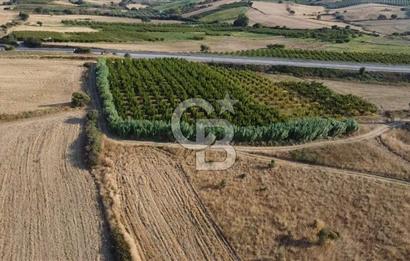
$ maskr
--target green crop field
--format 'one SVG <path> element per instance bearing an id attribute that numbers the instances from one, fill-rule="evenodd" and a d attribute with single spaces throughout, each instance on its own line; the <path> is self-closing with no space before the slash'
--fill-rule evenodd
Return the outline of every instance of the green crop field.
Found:
<path id="1" fill-rule="evenodd" d="M 111 130 L 121 136 L 134 138 L 172 140 L 172 133 L 170 133 L 170 122 L 173 112 L 180 102 L 192 98 L 203 98 L 215 108 L 215 112 L 209 115 L 199 108 L 192 108 L 182 115 L 186 135 L 193 138 L 195 120 L 203 118 L 220 118 L 230 121 L 235 127 L 235 141 L 248 142 L 298 142 L 350 133 L 358 128 L 354 120 L 343 120 L 344 117 L 370 114 L 376 112 L 376 107 L 357 97 L 350 95 L 338 95 L 319 83 L 298 83 L 292 82 L 276 84 L 252 71 L 229 69 L 175 59 L 133 60 L 128 59 L 110 59 L 98 61 L 98 85 L 104 105 L 104 111 Z M 234 113 L 222 111 L 220 101 L 228 95 L 239 102 L 234 105 Z"/>
<path id="2" fill-rule="evenodd" d="M 304 59 L 309 60 L 334 61 L 359 62 L 379 63 L 390 64 L 410 64 L 410 55 L 405 53 L 400 54 L 396 53 L 381 53 L 373 52 L 375 53 L 365 52 L 340 52 L 336 51 L 314 50 L 295 49 L 275 48 L 263 48 L 261 49 L 248 50 L 233 52 L 229 52 L 224 54 L 244 56 L 270 57 Z"/>
<path id="3" fill-rule="evenodd" d="M 78 21 L 62 21 L 68 26 L 79 26 L 90 27 L 99 31 L 87 33 L 86 32 L 68 33 L 48 32 L 38 31 L 20 31 L 12 32 L 9 36 L 22 40 L 29 38 L 35 38 L 43 41 L 60 42 L 128 42 L 146 40 L 152 41 L 175 40 L 186 40 L 195 39 L 194 37 L 199 35 L 205 37 L 206 35 L 219 36 L 229 35 L 233 33 L 245 33 L 256 36 L 283 36 L 291 38 L 306 38 L 317 39 L 326 42 L 334 42 L 338 41 L 347 42 L 359 33 L 353 30 L 340 28 L 330 29 L 316 29 L 312 30 L 304 29 L 266 28 L 237 27 L 226 24 L 149 24 L 151 23 L 141 24 L 109 23 Z"/>

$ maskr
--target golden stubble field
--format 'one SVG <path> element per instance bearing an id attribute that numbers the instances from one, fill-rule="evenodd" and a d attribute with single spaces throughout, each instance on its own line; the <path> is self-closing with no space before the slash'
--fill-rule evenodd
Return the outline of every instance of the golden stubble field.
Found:
<path id="1" fill-rule="evenodd" d="M 111 260 L 111 252 L 103 217 L 98 201 L 97 187 L 92 176 L 87 170 L 82 158 L 83 140 L 81 134 L 83 126 L 84 111 L 76 109 L 67 109 L 43 116 L 7 122 L 0 121 L 0 206 L 2 210 L 0 216 L 0 255 L 3 260 Z M 84 61 L 37 59 L 0 59 L 0 114 L 16 114 L 32 110 L 44 109 L 70 101 L 72 92 L 80 90 L 84 68 Z"/>
<path id="2" fill-rule="evenodd" d="M 15 114 L 27 111 L 31 111 L 48 109 L 69 103 L 73 92 L 81 90 L 82 82 L 86 69 L 83 65 L 85 61 L 65 60 L 35 59 L 31 59 L 17 58 L 13 59 L 0 58 L 0 114 Z"/>
<path id="3" fill-rule="evenodd" d="M 337 169 L 323 169 L 319 166 L 302 165 L 280 160 L 273 169 L 266 159 L 257 155 L 251 156 L 240 156 L 233 168 L 225 171 L 195 171 L 193 153 L 174 147 L 155 148 L 142 146 L 122 145 L 117 143 L 106 146 L 106 157 L 110 178 L 115 179 L 115 190 L 120 202 L 120 215 L 126 230 L 130 232 L 140 253 L 148 254 L 143 259 L 159 257 L 166 253 L 176 257 L 185 258 L 189 252 L 191 257 L 210 251 L 207 247 L 200 251 L 203 240 L 212 240 L 214 249 L 213 258 L 226 256 L 226 246 L 215 234 L 215 227 L 208 224 L 212 218 L 222 230 L 222 238 L 226 238 L 241 258 L 248 260 L 260 259 L 277 260 L 307 260 L 398 259 L 404 259 L 409 254 L 410 226 L 407 221 L 410 217 L 410 192 L 409 185 L 379 180 L 377 176 L 346 175 Z M 318 232 L 324 227 L 340 233 L 340 239 L 318 245 Z M 205 213 L 209 210 L 205 224 L 202 217 L 201 203 L 205 206 Z M 193 224 L 201 224 L 198 231 Z M 187 209 L 191 214 L 185 217 Z M 190 237 L 197 237 L 196 242 Z"/>
<path id="4" fill-rule="evenodd" d="M 285 26 L 289 28 L 311 29 L 329 27 L 336 25 L 343 27 L 347 24 L 339 22 L 320 20 L 316 19 L 317 15 L 325 13 L 324 7 L 316 6 L 301 5 L 287 2 L 281 4 L 277 3 L 264 2 L 260 1 L 254 1 L 251 9 L 246 13 L 252 24 L 256 23 L 260 23 L 267 26 Z M 295 14 L 291 15 L 287 9 L 295 11 Z"/>

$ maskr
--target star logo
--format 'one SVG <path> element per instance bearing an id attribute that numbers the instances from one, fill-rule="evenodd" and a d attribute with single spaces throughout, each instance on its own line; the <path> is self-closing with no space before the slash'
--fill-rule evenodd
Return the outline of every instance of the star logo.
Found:
<path id="1" fill-rule="evenodd" d="M 220 100 L 217 100 L 217 102 L 221 105 L 221 109 L 220 114 L 222 114 L 227 111 L 228 111 L 233 114 L 235 113 L 234 108 L 233 106 L 240 101 L 233 99 L 231 99 L 228 93 L 226 93 L 225 98 Z"/>

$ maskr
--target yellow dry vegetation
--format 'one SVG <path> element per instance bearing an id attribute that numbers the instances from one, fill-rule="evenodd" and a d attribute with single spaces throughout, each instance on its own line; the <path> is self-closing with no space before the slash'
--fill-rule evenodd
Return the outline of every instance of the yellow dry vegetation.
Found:
<path id="1" fill-rule="evenodd" d="M 71 98 L 72 93 L 81 89 L 82 79 L 85 69 L 83 65 L 85 61 L 38 59 L 7 59 L 1 58 L 0 63 L 0 114 L 15 114 L 27 111 L 44 110 L 69 103 Z"/>
<path id="2" fill-rule="evenodd" d="M 336 25 L 344 27 L 346 24 L 340 22 L 317 20 L 317 15 L 325 13 L 324 7 L 318 6 L 309 6 L 286 2 L 287 3 L 277 3 L 254 1 L 251 9 L 246 13 L 252 24 L 256 23 L 260 23 L 267 26 L 285 26 L 289 28 L 313 29 L 316 28 L 330 27 Z M 295 13 L 291 15 L 290 10 L 293 10 Z"/>

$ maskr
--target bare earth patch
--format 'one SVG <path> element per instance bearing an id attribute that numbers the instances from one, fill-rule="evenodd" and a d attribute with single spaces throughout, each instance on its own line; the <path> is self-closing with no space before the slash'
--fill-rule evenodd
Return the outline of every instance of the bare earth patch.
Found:
<path id="1" fill-rule="evenodd" d="M 85 170 L 81 157 L 81 144 L 79 138 L 83 113 L 79 112 L 71 112 L 47 117 L 9 123 L 0 124 L 0 206 L 2 210 L 0 214 L 0 255 L 3 260 L 109 260 L 108 251 L 104 236 L 101 213 L 97 205 L 97 191 L 93 180 L 89 172 Z"/>
<path id="2" fill-rule="evenodd" d="M 10 22 L 15 18 L 16 18 L 17 14 L 17 13 L 11 11 L 5 10 L 3 9 L 7 7 L 5 6 L 0 6 L 0 25 L 7 24 L 5 23 Z"/>
<path id="3" fill-rule="evenodd" d="M 161 260 L 165 259 L 182 260 L 230 260 L 235 259 L 235 254 L 205 209 L 178 162 L 172 160 L 167 153 L 156 149 L 116 145 L 106 143 L 105 166 L 102 170 L 102 174 L 109 183 L 104 185 L 112 188 L 112 194 L 117 196 L 115 214 L 120 217 L 120 222 L 130 234 L 132 247 L 137 253 L 141 260 Z"/>
<path id="4" fill-rule="evenodd" d="M 71 98 L 72 93 L 81 89 L 81 80 L 86 68 L 83 67 L 84 61 L 59 60 L 21 59 L 0 59 L 0 114 L 13 114 L 26 111 L 30 111 L 50 108 L 69 103 Z"/>

